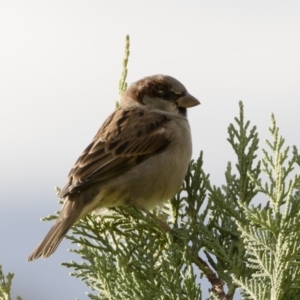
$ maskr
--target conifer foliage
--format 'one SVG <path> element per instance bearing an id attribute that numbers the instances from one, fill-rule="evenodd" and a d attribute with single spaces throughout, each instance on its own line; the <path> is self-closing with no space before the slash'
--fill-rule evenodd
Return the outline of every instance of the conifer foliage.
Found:
<path id="1" fill-rule="evenodd" d="M 15 274 L 9 273 L 5 276 L 2 269 L 2 267 L 0 264 L 0 300 L 11 300 L 11 295 L 10 297 L 11 292 L 12 280 Z M 17 296 L 16 300 L 22 300 L 22 298 L 18 296 Z"/>

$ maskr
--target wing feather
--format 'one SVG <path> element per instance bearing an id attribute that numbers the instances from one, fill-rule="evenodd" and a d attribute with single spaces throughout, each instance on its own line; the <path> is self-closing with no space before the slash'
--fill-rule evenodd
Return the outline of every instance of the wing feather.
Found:
<path id="1" fill-rule="evenodd" d="M 149 111 L 141 108 L 135 108 L 133 109 L 119 109 L 109 116 L 100 129 L 89 146 L 84 151 L 75 164 L 68 176 L 68 182 L 60 194 L 62 198 L 85 189 L 91 186 L 116 177 L 124 173 L 154 154 L 159 152 L 167 147 L 170 142 L 170 137 L 167 132 L 166 128 L 172 120 L 168 115 L 153 111 Z"/>

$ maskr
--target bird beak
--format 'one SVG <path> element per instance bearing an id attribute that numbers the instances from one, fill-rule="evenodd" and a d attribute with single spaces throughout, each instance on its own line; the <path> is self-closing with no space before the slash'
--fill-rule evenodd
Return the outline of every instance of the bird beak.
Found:
<path id="1" fill-rule="evenodd" d="M 196 98 L 188 93 L 185 96 L 181 97 L 176 101 L 179 108 L 180 107 L 188 108 L 199 105 L 200 103 Z"/>

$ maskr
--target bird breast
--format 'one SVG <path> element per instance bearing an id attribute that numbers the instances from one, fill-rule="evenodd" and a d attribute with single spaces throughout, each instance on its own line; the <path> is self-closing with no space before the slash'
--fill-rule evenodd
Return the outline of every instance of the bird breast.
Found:
<path id="1" fill-rule="evenodd" d="M 170 124 L 171 128 L 167 128 L 171 136 L 171 142 L 165 150 L 150 157 L 124 174 L 111 181 L 101 188 L 99 194 L 93 202 L 96 206 L 95 208 L 116 206 L 126 204 L 136 204 L 147 209 L 152 209 L 157 206 L 162 204 L 174 196 L 179 190 L 185 177 L 192 153 L 192 144 L 189 124 L 187 120 L 183 118 L 177 118 Z"/>

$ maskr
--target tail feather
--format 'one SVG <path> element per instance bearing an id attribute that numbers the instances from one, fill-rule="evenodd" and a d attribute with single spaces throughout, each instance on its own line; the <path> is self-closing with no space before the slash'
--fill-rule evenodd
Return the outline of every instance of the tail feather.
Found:
<path id="1" fill-rule="evenodd" d="M 40 244 L 39 244 L 28 258 L 28 261 L 32 261 L 40 257 L 46 258 L 53 254 L 68 231 L 73 225 L 80 217 L 82 209 L 81 205 L 75 205 L 80 203 L 76 201 L 71 201 L 66 199 L 59 216 L 55 223 Z"/>
<path id="2" fill-rule="evenodd" d="M 64 237 L 73 224 L 74 223 L 66 222 L 69 220 L 63 220 L 59 222 L 58 222 L 52 226 L 52 227 L 46 236 L 42 241 L 28 258 L 28 261 L 32 261 L 42 256 L 44 258 L 48 257 L 52 254 L 53 254 Z"/>

